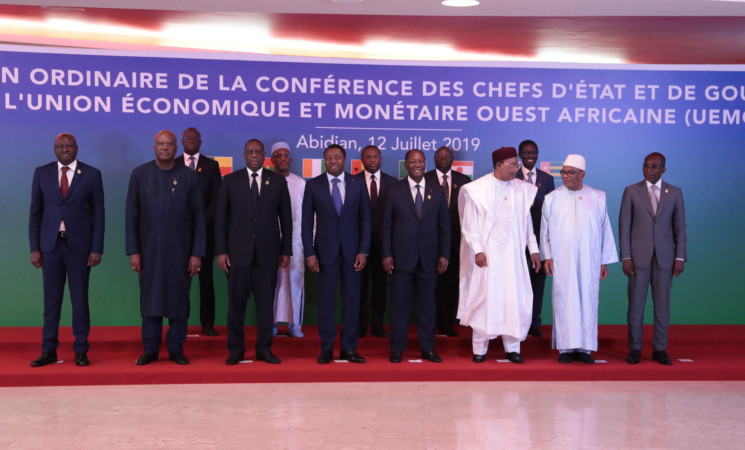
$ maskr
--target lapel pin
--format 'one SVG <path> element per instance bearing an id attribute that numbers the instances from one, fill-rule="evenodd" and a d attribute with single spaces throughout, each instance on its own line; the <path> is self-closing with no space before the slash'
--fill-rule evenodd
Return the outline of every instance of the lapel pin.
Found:
<path id="1" fill-rule="evenodd" d="M 268 179 L 265 181 L 265 185 L 269 185 L 270 183 Z"/>
<path id="2" fill-rule="evenodd" d="M 202 170 L 202 169 L 200 166 L 198 169 L 197 167 L 197 172 L 201 172 Z"/>
<path id="3" fill-rule="evenodd" d="M 542 185 L 540 182 L 536 185 L 539 187 L 543 186 Z"/>
<path id="4" fill-rule="evenodd" d="M 665 189 L 665 193 L 668 194 L 669 193 L 668 189 Z"/>
<path id="5" fill-rule="evenodd" d="M 579 196 L 579 198 L 581 201 L 583 197 L 581 196 Z"/>
<path id="6" fill-rule="evenodd" d="M 80 169 L 77 169 L 76 173 L 79 174 L 81 174 L 82 173 Z"/>
<path id="7" fill-rule="evenodd" d="M 458 185 L 457 184 L 453 184 L 453 188 L 456 189 L 458 188 Z"/>
<path id="8" fill-rule="evenodd" d="M 174 178 L 173 180 L 173 184 L 175 187 L 178 183 L 176 178 Z"/>
<path id="9" fill-rule="evenodd" d="M 428 194 L 427 199 L 430 200 L 431 199 L 431 195 Z"/>

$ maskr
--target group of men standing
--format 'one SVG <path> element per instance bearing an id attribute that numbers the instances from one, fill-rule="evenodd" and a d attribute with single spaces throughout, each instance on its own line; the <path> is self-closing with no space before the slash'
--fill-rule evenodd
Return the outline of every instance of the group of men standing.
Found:
<path id="1" fill-rule="evenodd" d="M 492 152 L 493 172 L 475 180 L 452 170 L 453 150 L 443 146 L 434 153 L 435 169 L 427 172 L 424 152 L 410 149 L 405 158 L 406 178 L 399 181 L 381 171 L 381 151 L 375 146 L 364 147 L 361 158 L 365 170 L 354 176 L 344 171 L 347 151 L 335 144 L 324 150 L 325 173 L 307 181 L 290 173 L 290 146 L 282 141 L 272 147 L 273 172 L 263 168 L 266 156 L 263 143 L 253 138 L 244 145 L 245 168 L 221 178 L 217 162 L 200 154 L 201 134 L 191 127 L 182 136 L 184 154 L 176 159 L 177 139 L 168 129 L 155 135 L 155 160 L 138 167 L 131 174 L 126 206 L 126 249 L 132 270 L 139 274 L 143 353 L 136 363 L 143 366 L 158 359 L 164 318 L 170 319 L 166 342 L 170 361 L 188 365 L 183 347 L 186 337 L 191 277 L 200 274 L 200 319 L 204 335 L 215 336 L 213 257 L 228 279 L 228 365 L 238 364 L 245 356 L 244 318 L 249 297 L 253 294 L 257 322 L 256 359 L 277 365 L 281 361 L 270 349 L 279 322 L 287 322 L 290 336 L 303 337 L 304 267 L 318 274 L 320 364 L 331 363 L 336 335 L 336 292 L 340 283 L 342 300 L 341 359 L 358 364 L 366 361 L 357 351 L 358 338 L 366 336 L 369 319 L 374 337 L 389 337 L 383 327 L 387 285 L 390 278 L 390 362 L 401 363 L 406 346 L 411 302 L 415 298 L 417 331 L 422 360 L 442 362 L 434 347 L 436 331 L 456 337 L 455 321 L 472 328 L 473 361 L 484 362 L 489 340 L 501 336 L 508 361 L 521 364 L 520 343 L 529 334 L 539 338 L 545 274 L 553 276 L 553 347 L 559 351 L 559 362 L 594 362 L 589 352 L 596 351 L 599 281 L 607 276 L 607 264 L 618 261 L 604 193 L 583 184 L 586 163 L 582 155 L 568 155 L 560 172 L 564 186 L 554 190 L 553 177 L 537 169 L 538 147 L 533 140 Z M 44 268 L 44 320 L 42 355 L 30 364 L 35 367 L 57 362 L 57 331 L 66 277 L 72 299 L 75 363 L 88 366 L 88 281 L 90 270 L 102 260 L 104 224 L 103 190 L 100 171 L 77 160 L 77 143 L 72 135 L 64 133 L 55 138 L 56 162 L 35 169 L 29 227 L 32 265 Z M 671 280 L 684 270 L 686 235 L 681 189 L 660 181 L 665 169 L 665 157 L 654 152 L 645 158 L 643 170 L 645 181 L 625 188 L 619 221 L 622 267 L 629 280 L 629 364 L 640 362 L 644 304 L 649 283 L 655 308 L 654 361 L 672 364 L 666 352 Z"/>

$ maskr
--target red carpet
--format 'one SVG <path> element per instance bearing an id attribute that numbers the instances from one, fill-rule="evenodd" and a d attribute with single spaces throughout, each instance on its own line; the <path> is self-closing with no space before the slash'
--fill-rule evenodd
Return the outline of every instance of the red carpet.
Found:
<path id="1" fill-rule="evenodd" d="M 191 362 L 189 366 L 179 366 L 169 361 L 164 342 L 159 360 L 147 366 L 138 367 L 133 363 L 142 351 L 139 327 L 94 327 L 91 333 L 90 367 L 74 366 L 71 329 L 63 326 L 58 356 L 65 362 L 33 369 L 28 364 L 41 353 L 41 329 L 34 327 L 0 327 L 0 386 L 28 386 L 205 383 L 418 381 L 581 381 L 630 380 L 745 380 L 745 325 L 714 326 L 678 325 L 671 327 L 669 353 L 674 362 L 672 366 L 663 366 L 651 360 L 651 343 L 646 341 L 640 365 L 631 366 L 626 363 L 626 327 L 619 325 L 600 326 L 599 352 L 592 354 L 596 359 L 608 361 L 589 366 L 576 362 L 566 365 L 557 363 L 557 352 L 550 350 L 550 326 L 543 327 L 544 337 L 540 339 L 530 337 L 522 345 L 523 365 L 496 362 L 505 356 L 500 341 L 492 342 L 485 364 L 471 362 L 470 329 L 460 327 L 461 338 L 437 337 L 436 348 L 444 361 L 439 364 L 427 362 L 413 363 L 406 360 L 419 357 L 415 331 L 412 327 L 407 351 L 401 364 L 388 363 L 388 340 L 371 337 L 362 338 L 357 351 L 367 359 L 366 364 L 334 363 L 322 366 L 315 361 L 321 349 L 316 327 L 303 327 L 306 338 L 281 337 L 274 339 L 273 352 L 283 360 L 279 366 L 258 362 L 227 366 L 223 363 L 227 356 L 225 327 L 218 327 L 219 337 L 189 337 L 184 350 Z M 253 357 L 255 327 L 248 327 L 248 357 Z M 645 327 L 645 336 L 651 339 L 652 327 Z M 200 329 L 192 327 L 191 332 L 196 334 Z"/>

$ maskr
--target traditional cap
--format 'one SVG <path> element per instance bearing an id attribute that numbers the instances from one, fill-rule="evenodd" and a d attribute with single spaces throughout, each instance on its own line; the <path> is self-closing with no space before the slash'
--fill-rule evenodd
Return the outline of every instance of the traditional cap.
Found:
<path id="1" fill-rule="evenodd" d="M 290 147 L 288 143 L 283 141 L 281 141 L 274 144 L 273 145 L 271 149 L 271 153 L 273 154 L 276 150 L 281 149 L 285 149 L 290 150 Z"/>
<path id="2" fill-rule="evenodd" d="M 583 156 L 576 154 L 569 154 L 562 165 L 566 166 L 570 166 L 585 171 L 585 159 Z"/>
<path id="3" fill-rule="evenodd" d="M 498 162 L 500 162 L 510 158 L 518 156 L 517 151 L 514 147 L 503 147 L 496 150 L 492 153 L 492 160 L 494 166 Z"/>

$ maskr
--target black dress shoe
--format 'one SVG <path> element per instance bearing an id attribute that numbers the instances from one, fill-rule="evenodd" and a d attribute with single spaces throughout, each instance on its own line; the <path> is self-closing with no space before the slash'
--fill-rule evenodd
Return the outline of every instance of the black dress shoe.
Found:
<path id="1" fill-rule="evenodd" d="M 438 363 L 442 362 L 442 360 L 440 356 L 434 351 L 424 352 L 424 350 L 421 354 L 421 358 L 424 359 L 428 360 L 431 362 Z"/>
<path id="2" fill-rule="evenodd" d="M 442 328 L 443 327 L 439 328 L 440 334 L 442 334 L 448 337 L 459 337 L 459 333 L 453 328 L 452 327 Z"/>
<path id="3" fill-rule="evenodd" d="M 55 363 L 58 361 L 56 352 L 52 353 L 41 353 L 40 357 L 30 363 L 30 367 L 39 367 Z"/>
<path id="4" fill-rule="evenodd" d="M 389 361 L 392 363 L 401 363 L 402 361 L 402 352 L 392 352 L 389 358 Z"/>
<path id="5" fill-rule="evenodd" d="M 136 360 L 136 365 L 146 365 L 157 360 L 158 358 L 158 354 L 156 353 L 145 352 Z"/>
<path id="6" fill-rule="evenodd" d="M 639 363 L 641 358 L 641 354 L 640 350 L 631 350 L 627 357 L 627 363 L 630 364 L 634 365 Z"/>
<path id="7" fill-rule="evenodd" d="M 540 328 L 541 327 L 530 327 L 528 333 L 528 335 L 538 338 L 544 337 L 543 336 L 543 334 Z"/>
<path id="8" fill-rule="evenodd" d="M 207 336 L 214 337 L 218 335 L 214 327 L 210 326 L 211 327 L 202 327 L 202 334 L 206 335 Z"/>
<path id="9" fill-rule="evenodd" d="M 90 362 L 85 351 L 80 353 L 76 353 L 75 356 L 75 364 L 78 366 L 89 366 Z"/>
<path id="10" fill-rule="evenodd" d="M 373 329 L 372 331 L 372 335 L 379 338 L 387 338 L 390 336 L 389 335 L 385 330 L 381 328 L 382 329 Z"/>
<path id="11" fill-rule="evenodd" d="M 183 365 L 188 365 L 189 363 L 188 359 L 186 357 L 183 353 L 177 353 L 175 354 L 169 354 L 169 360 L 175 362 L 176 364 Z"/>
<path id="12" fill-rule="evenodd" d="M 280 364 L 281 360 L 270 351 L 267 352 L 263 354 L 257 354 L 255 358 L 259 361 L 264 361 L 270 364 Z"/>
<path id="13" fill-rule="evenodd" d="M 566 352 L 564 353 L 560 353 L 558 360 L 559 363 L 566 364 L 571 363 L 573 360 L 573 354 L 570 352 Z"/>
<path id="14" fill-rule="evenodd" d="M 523 360 L 518 352 L 508 352 L 507 354 L 506 352 L 506 357 L 510 362 L 518 364 L 522 364 Z"/>
<path id="15" fill-rule="evenodd" d="M 356 351 L 348 350 L 342 350 L 340 353 L 339 359 L 346 360 L 353 363 L 365 363 L 365 358 L 356 353 Z"/>
<path id="16" fill-rule="evenodd" d="M 579 352 L 575 351 L 572 355 L 574 359 L 574 360 L 587 364 L 594 364 L 595 362 L 594 358 L 589 354 L 584 352 Z"/>
<path id="17" fill-rule="evenodd" d="M 318 363 L 321 364 L 328 364 L 332 361 L 333 357 L 333 356 L 331 352 L 322 352 L 320 356 L 318 358 Z"/>
<path id="18" fill-rule="evenodd" d="M 226 360 L 226 365 L 236 365 L 240 363 L 240 361 L 242 361 L 244 357 L 244 355 L 232 354 L 230 354 L 228 358 Z"/>
<path id="19" fill-rule="evenodd" d="M 672 365 L 672 361 L 671 358 L 667 355 L 666 351 L 662 350 L 664 351 L 653 351 L 652 358 L 655 361 L 659 362 L 660 364 L 667 365 Z"/>
<path id="20" fill-rule="evenodd" d="M 472 359 L 474 363 L 481 363 L 485 362 L 485 355 L 474 355 Z"/>

